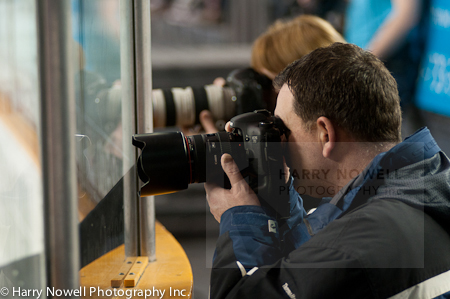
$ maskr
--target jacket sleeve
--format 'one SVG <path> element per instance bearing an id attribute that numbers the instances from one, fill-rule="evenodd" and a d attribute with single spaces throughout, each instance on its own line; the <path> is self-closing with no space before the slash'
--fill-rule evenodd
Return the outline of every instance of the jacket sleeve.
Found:
<path id="1" fill-rule="evenodd" d="M 279 260 L 282 256 L 287 254 L 286 249 L 295 248 L 289 244 L 281 244 L 280 240 L 284 240 L 286 235 L 300 223 L 306 215 L 300 195 L 294 190 L 292 180 L 289 190 L 290 217 L 280 229 L 273 215 L 268 214 L 263 207 L 257 206 L 239 206 L 229 209 L 222 215 L 220 225 L 220 237 L 224 239 L 230 239 L 235 258 L 245 270 L 249 270 L 255 267 L 271 264 Z M 218 250 L 222 247 L 218 245 Z"/>
<path id="2" fill-rule="evenodd" d="M 262 207 L 254 206 L 240 206 L 229 209 L 222 215 L 220 225 L 220 235 L 216 247 L 213 263 L 214 268 L 211 283 L 211 285 L 217 286 L 223 290 L 218 293 L 226 293 L 244 276 L 255 268 L 275 263 L 280 260 L 285 253 L 280 240 L 291 228 L 296 226 L 300 222 L 306 214 L 303 208 L 302 199 L 294 189 L 291 181 L 289 192 L 290 202 L 290 212 L 291 216 L 284 227 L 281 232 L 275 219 L 267 214 Z M 227 275 L 214 275 L 218 272 L 223 273 Z M 212 283 L 218 278 L 217 283 Z"/>
<path id="3" fill-rule="evenodd" d="M 222 215 L 220 225 L 220 234 L 216 246 L 211 277 L 211 294 L 210 298 L 227 298 L 245 276 L 261 266 L 273 263 L 281 259 L 278 228 L 275 220 L 266 214 L 261 207 L 255 206 L 238 206 L 228 210 Z"/>
<path id="4" fill-rule="evenodd" d="M 272 263 L 281 258 L 278 225 L 275 219 L 267 215 L 261 207 L 257 206 L 238 206 L 228 210 L 222 215 L 220 225 L 220 235 L 214 260 L 218 258 L 217 254 L 219 253 L 223 246 L 231 246 L 233 258 L 238 261 L 247 270 L 260 266 Z M 230 242 L 219 245 L 221 239 L 225 240 L 229 239 Z"/>

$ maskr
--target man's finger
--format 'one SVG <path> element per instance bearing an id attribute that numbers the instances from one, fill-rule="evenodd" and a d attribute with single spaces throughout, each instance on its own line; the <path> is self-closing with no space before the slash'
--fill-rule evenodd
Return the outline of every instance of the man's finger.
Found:
<path id="1" fill-rule="evenodd" d="M 218 131 L 215 125 L 211 112 L 207 110 L 202 110 L 199 116 L 199 118 L 200 122 L 204 129 L 206 133 L 210 134 L 211 133 L 215 133 Z"/>
<path id="2" fill-rule="evenodd" d="M 243 181 L 243 178 L 241 174 L 237 165 L 231 156 L 231 155 L 227 154 L 223 154 L 221 158 L 221 164 L 224 171 L 228 177 L 230 181 L 232 187 L 241 181 Z"/>
<path id="3" fill-rule="evenodd" d="M 223 77 L 219 77 L 217 78 L 213 81 L 213 85 L 219 86 L 223 87 L 226 83 L 226 81 Z"/>
<path id="4" fill-rule="evenodd" d="M 230 121 L 228 121 L 225 126 L 225 130 L 228 132 L 231 132 L 232 130 L 231 126 Z"/>

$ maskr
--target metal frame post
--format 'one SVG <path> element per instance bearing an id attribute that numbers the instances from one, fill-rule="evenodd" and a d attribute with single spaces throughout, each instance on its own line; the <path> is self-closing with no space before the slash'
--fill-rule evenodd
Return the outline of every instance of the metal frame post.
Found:
<path id="1" fill-rule="evenodd" d="M 135 34 L 136 91 L 136 113 L 137 115 L 138 133 L 145 133 L 152 132 L 153 127 L 152 94 L 152 79 L 151 56 L 151 33 L 150 10 L 150 0 L 134 0 Z M 150 260 L 155 260 L 155 220 L 154 197 L 150 197 L 140 198 L 139 206 L 140 214 L 140 255 L 148 256 Z"/>
<path id="2" fill-rule="evenodd" d="M 150 49 L 151 45 L 150 32 L 150 0 L 121 0 L 120 4 L 121 16 L 121 33 L 120 37 L 121 51 L 122 110 L 123 131 L 124 141 L 123 147 L 124 151 L 124 170 L 131 168 L 137 159 L 137 150 L 131 147 L 131 135 L 137 133 L 152 132 L 152 116 L 151 95 L 152 91 L 151 60 Z M 125 245 L 126 256 L 148 256 L 151 261 L 155 259 L 155 229 L 154 202 L 153 197 L 141 198 L 137 197 L 138 181 L 135 175 L 130 181 L 124 181 Z"/>
<path id="3" fill-rule="evenodd" d="M 46 246 L 47 282 L 48 286 L 60 289 L 73 289 L 79 287 L 79 249 L 77 209 L 76 169 L 75 148 L 75 123 L 74 72 L 71 61 L 73 56 L 72 51 L 70 13 L 70 1 L 50 0 L 36 0 L 38 33 L 39 79 L 40 83 L 42 160 L 44 189 L 45 232 Z"/>
<path id="4" fill-rule="evenodd" d="M 134 34 L 134 1 L 130 0 L 120 0 L 120 45 L 121 67 L 122 103 L 122 123 L 123 145 L 123 165 L 124 173 L 133 166 L 137 156 L 136 150 L 131 144 L 131 136 L 137 132 L 136 115 L 136 93 L 135 89 L 136 81 L 135 71 Z M 126 256 L 139 256 L 139 213 L 136 176 L 133 172 L 130 176 L 126 176 L 124 180 L 124 220 L 125 252 Z"/>

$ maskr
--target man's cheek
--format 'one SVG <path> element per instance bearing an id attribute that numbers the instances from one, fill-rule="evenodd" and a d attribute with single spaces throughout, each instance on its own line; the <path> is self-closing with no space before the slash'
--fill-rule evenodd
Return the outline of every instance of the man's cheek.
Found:
<path id="1" fill-rule="evenodd" d="M 289 168 L 299 168 L 301 163 L 300 164 L 301 157 L 301 153 L 300 151 L 301 149 L 293 143 L 289 143 L 288 149 L 287 152 L 287 158 L 286 162 Z"/>

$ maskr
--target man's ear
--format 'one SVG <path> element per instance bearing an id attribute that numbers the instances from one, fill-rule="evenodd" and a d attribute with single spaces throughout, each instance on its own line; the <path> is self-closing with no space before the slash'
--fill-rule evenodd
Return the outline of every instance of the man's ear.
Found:
<path id="1" fill-rule="evenodd" d="M 331 121 L 327 117 L 321 116 L 316 121 L 318 137 L 322 147 L 322 153 L 325 158 L 330 158 L 332 152 L 335 147 L 336 143 L 336 132 L 335 127 Z"/>

